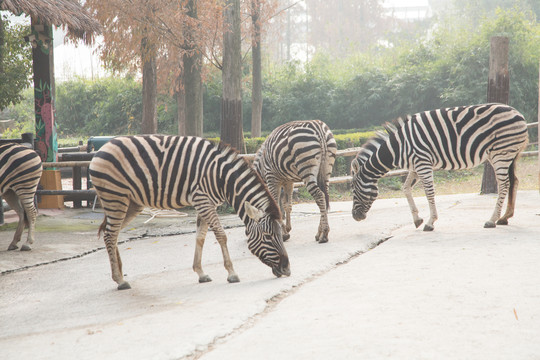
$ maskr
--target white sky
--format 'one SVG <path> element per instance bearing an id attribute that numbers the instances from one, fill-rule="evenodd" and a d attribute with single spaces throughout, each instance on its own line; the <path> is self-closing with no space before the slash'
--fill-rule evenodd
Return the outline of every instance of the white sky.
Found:
<path id="1" fill-rule="evenodd" d="M 77 46 L 70 44 L 64 44 L 63 40 L 63 33 L 61 29 L 56 29 L 54 32 L 55 46 L 54 50 L 55 74 L 56 81 L 62 81 L 69 80 L 77 76 L 88 78 L 97 78 L 107 76 L 107 72 L 103 69 L 100 58 L 95 52 L 95 47 L 91 48 L 81 43 Z M 384 6 L 388 8 L 410 6 L 429 6 L 428 0 L 382 0 Z M 13 17 L 18 21 L 30 21 L 22 17 Z M 394 15 L 400 16 L 398 13 Z"/>

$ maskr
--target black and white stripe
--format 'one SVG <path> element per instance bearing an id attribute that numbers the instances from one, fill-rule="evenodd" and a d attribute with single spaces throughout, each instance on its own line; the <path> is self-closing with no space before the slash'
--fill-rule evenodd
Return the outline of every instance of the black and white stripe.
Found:
<path id="1" fill-rule="evenodd" d="M 209 227 L 213 230 L 223 252 L 224 264 L 229 274 L 228 282 L 240 281 L 233 268 L 226 244 L 227 238 L 216 212 L 216 206 L 226 201 L 232 205 L 246 225 L 249 249 L 264 263 L 271 267 L 275 276 L 290 275 L 289 262 L 282 240 L 280 211 L 261 178 L 254 172 L 246 161 L 237 155 L 236 151 L 221 144 L 217 145 L 203 138 L 154 135 L 118 137 L 110 141 L 96 153 L 89 167 L 90 175 L 105 212 L 105 218 L 100 230 L 104 232 L 104 237 L 111 264 L 113 280 L 117 282 L 119 289 L 129 288 L 129 284 L 123 280 L 122 266 L 117 246 L 118 232 L 146 207 L 165 209 L 177 209 L 191 204 L 198 211 L 196 245 L 193 268 L 198 273 L 200 283 L 212 280 L 201 269 L 202 246 Z"/>
<path id="2" fill-rule="evenodd" d="M 329 205 L 329 197 L 328 192 L 329 182 L 336 156 L 337 146 L 331 130 L 325 123 L 319 120 L 310 120 L 308 121 L 293 121 L 280 126 L 273 131 L 266 139 L 257 153 L 253 165 L 264 179 L 273 197 L 280 200 L 281 189 L 284 188 L 284 203 L 283 207 L 286 220 L 284 231 L 284 238 L 288 240 L 291 227 L 292 194 L 294 182 L 303 181 L 307 189 L 315 200 L 320 210 L 321 217 L 316 239 L 320 243 L 328 242 L 329 225 L 327 216 Z"/>
<path id="3" fill-rule="evenodd" d="M 20 247 L 22 251 L 31 250 L 31 245 L 34 240 L 35 225 L 37 213 L 34 203 L 34 198 L 42 172 L 42 165 L 41 160 L 37 153 L 23 145 L 11 143 L 0 144 L 0 193 L 13 210 L 15 210 L 19 218 L 18 225 L 13 239 L 7 250 L 14 250 L 18 248 L 17 244 L 21 239 L 22 234 L 26 225 L 28 228 L 28 234 L 26 243 Z"/>
<path id="4" fill-rule="evenodd" d="M 377 180 L 393 168 L 409 169 L 409 174 L 404 184 L 404 190 L 417 228 L 423 221 L 419 216 L 410 190 L 418 178 L 422 182 L 430 207 L 430 218 L 424 227 L 425 231 L 433 230 L 433 224 L 437 217 L 434 196 L 433 169 L 463 169 L 477 166 L 485 161 L 489 161 L 494 168 L 498 185 L 498 200 L 490 220 L 485 223 L 485 227 L 494 227 L 498 224 L 507 224 L 508 220 L 513 214 L 518 181 L 515 174 L 516 158 L 529 142 L 525 119 L 518 111 L 509 106 L 501 104 L 485 104 L 441 109 L 419 113 L 386 125 L 387 134 L 381 134 L 367 143 L 358 154 L 352 164 L 354 200 L 353 207 L 353 217 L 357 220 L 363 220 L 378 194 Z M 507 212 L 501 217 L 501 209 L 508 192 Z"/>

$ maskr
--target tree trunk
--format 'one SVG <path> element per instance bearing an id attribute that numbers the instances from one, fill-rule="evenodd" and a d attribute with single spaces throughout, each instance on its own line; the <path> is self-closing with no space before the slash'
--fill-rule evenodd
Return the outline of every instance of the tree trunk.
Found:
<path id="1" fill-rule="evenodd" d="M 506 37 L 491 37 L 490 63 L 488 79 L 487 102 L 494 102 L 508 104 L 509 100 L 509 82 L 508 61 L 509 39 Z M 498 192 L 495 174 L 492 166 L 487 161 L 484 166 L 484 171 L 481 188 L 481 194 L 497 193 Z"/>
<path id="2" fill-rule="evenodd" d="M 141 41 L 141 57 L 143 65 L 143 73 L 142 96 L 143 100 L 142 107 L 142 113 L 141 134 L 153 134 L 157 133 L 157 109 L 156 105 L 157 95 L 157 80 L 156 59 L 156 55 L 152 45 L 147 37 L 143 37 Z"/>
<path id="3" fill-rule="evenodd" d="M 179 136 L 186 136 L 186 125 L 185 102 L 185 89 L 183 77 L 183 68 L 177 79 L 177 84 L 175 92 L 175 96 L 177 107 L 178 131 Z"/>
<path id="4" fill-rule="evenodd" d="M 194 51 L 191 55 L 189 54 L 184 55 L 183 59 L 185 102 L 185 125 L 186 135 L 203 137 L 203 101 L 202 90 L 201 67 L 201 56 L 198 51 Z"/>
<path id="5" fill-rule="evenodd" d="M 0 16 L 0 73 L 3 77 L 3 72 L 4 72 L 3 68 L 4 48 L 4 25 L 3 20 L 1 14 Z"/>
<path id="6" fill-rule="evenodd" d="M 252 107 L 251 130 L 251 137 L 253 138 L 261 136 L 262 115 L 262 105 L 263 101 L 262 94 L 262 75 L 261 40 L 260 7 L 260 0 L 252 0 L 252 22 L 253 26 L 252 41 Z"/>
<path id="7" fill-rule="evenodd" d="M 185 104 L 185 135 L 203 137 L 203 105 L 202 82 L 201 72 L 202 66 L 202 55 L 200 51 L 192 45 L 195 41 L 193 37 L 193 33 L 188 29 L 184 34 L 185 38 L 186 50 L 183 56 L 183 73 Z M 198 19 L 197 6 L 197 0 L 188 0 L 186 5 L 187 7 L 187 15 L 194 19 Z"/>
<path id="8" fill-rule="evenodd" d="M 222 73 L 223 90 L 221 112 L 221 140 L 226 143 L 230 144 L 238 150 L 244 152 L 242 124 L 241 73 L 241 42 L 240 19 L 240 0 L 227 0 L 225 5 L 224 14 L 223 66 Z"/>

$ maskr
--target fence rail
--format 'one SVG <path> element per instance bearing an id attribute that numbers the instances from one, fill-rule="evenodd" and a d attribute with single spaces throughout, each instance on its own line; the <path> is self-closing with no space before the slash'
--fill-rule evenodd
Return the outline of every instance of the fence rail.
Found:
<path id="1" fill-rule="evenodd" d="M 81 187 L 81 169 L 89 166 L 92 153 L 82 153 L 78 154 L 62 153 L 60 158 L 65 158 L 67 161 L 47 162 L 42 163 L 44 168 L 73 168 L 74 190 L 38 190 L 37 195 L 61 195 L 66 196 L 67 201 L 75 201 L 79 204 L 81 200 L 93 200 L 96 194 L 94 189 L 89 189 L 83 190 Z M 351 157 L 357 154 L 361 147 L 356 147 L 337 151 L 337 156 L 346 157 Z M 339 176 L 330 178 L 330 184 L 340 184 L 350 182 L 353 178 L 349 175 Z M 407 174 L 407 170 L 395 170 L 386 174 L 385 177 L 404 176 Z M 526 151 L 520 155 L 524 157 L 537 156 L 539 151 Z M 241 154 L 239 155 L 249 161 L 253 161 L 256 154 Z M 538 122 L 526 124 L 528 128 L 533 128 L 538 126 Z M 86 151 L 86 147 L 78 147 L 76 148 L 70 148 L 70 150 Z M 300 187 L 304 184 L 300 182 L 294 184 L 294 187 Z M 79 161 L 73 159 L 85 159 Z"/>

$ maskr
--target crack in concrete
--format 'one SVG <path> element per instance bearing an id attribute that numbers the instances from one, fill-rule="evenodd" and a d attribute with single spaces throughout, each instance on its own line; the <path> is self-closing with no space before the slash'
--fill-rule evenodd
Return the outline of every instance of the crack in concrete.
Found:
<path id="1" fill-rule="evenodd" d="M 375 248 L 393 237 L 393 235 L 388 235 L 371 244 L 366 250 L 359 250 L 352 253 L 345 259 L 338 262 L 327 268 L 322 269 L 303 280 L 299 283 L 294 285 L 289 289 L 284 290 L 266 300 L 266 307 L 260 312 L 255 314 L 248 319 L 241 325 L 233 329 L 227 334 L 217 337 L 202 349 L 197 349 L 191 354 L 180 358 L 183 360 L 196 360 L 215 349 L 220 344 L 224 343 L 232 338 L 241 334 L 254 326 L 268 314 L 276 309 L 283 300 L 297 292 L 301 288 L 307 284 L 343 265 L 347 264 L 353 260 Z M 397 226 L 399 228 L 404 226 Z"/>
<path id="2" fill-rule="evenodd" d="M 2 276 L 26 270 L 37 267 L 54 264 L 60 262 L 72 260 L 84 257 L 102 250 L 106 250 L 106 246 L 102 246 L 74 255 L 62 258 L 40 263 L 29 265 L 23 267 L 12 269 L 5 270 L 0 272 L 0 276 Z M 194 234 L 197 232 L 194 230 L 188 230 L 186 231 L 179 231 L 170 233 L 158 234 L 149 234 L 148 231 L 140 235 L 128 238 L 124 240 L 118 241 L 118 245 L 134 241 L 143 239 L 164 237 L 182 235 L 190 234 Z M 228 229 L 237 228 L 245 225 L 229 225 L 227 226 L 223 226 L 224 229 Z"/>

